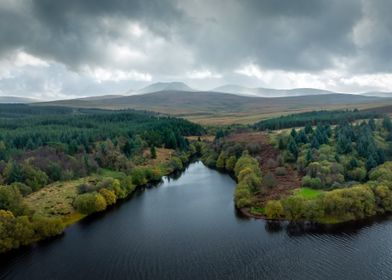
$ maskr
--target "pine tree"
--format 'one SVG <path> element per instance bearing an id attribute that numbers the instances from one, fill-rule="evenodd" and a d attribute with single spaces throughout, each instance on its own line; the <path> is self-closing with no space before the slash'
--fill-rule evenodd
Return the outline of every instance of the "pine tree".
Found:
<path id="1" fill-rule="evenodd" d="M 313 129 L 310 123 L 307 123 L 304 129 L 305 129 L 305 133 L 308 134 L 312 134 L 313 133 Z"/>
<path id="2" fill-rule="evenodd" d="M 279 138 L 278 147 L 280 150 L 284 150 L 285 149 L 285 145 L 283 139 L 281 138 Z"/>
<path id="3" fill-rule="evenodd" d="M 288 143 L 287 148 L 289 152 L 293 155 L 295 160 L 298 158 L 298 147 L 294 139 L 292 138 L 294 137 L 290 137 Z"/>
<path id="4" fill-rule="evenodd" d="M 151 146 L 150 149 L 150 154 L 152 159 L 156 159 L 157 157 L 156 149 L 155 146 Z"/>
<path id="5" fill-rule="evenodd" d="M 320 144 L 317 138 L 318 137 L 313 137 L 311 144 L 311 148 L 318 149 L 320 146 Z"/>
<path id="6" fill-rule="evenodd" d="M 366 162 L 366 167 L 368 171 L 377 166 L 377 162 L 374 159 L 372 155 L 370 155 Z"/>
<path id="7" fill-rule="evenodd" d="M 308 149 L 306 156 L 306 160 L 308 164 L 309 163 L 313 161 L 313 154 L 311 149 Z"/>
<path id="8" fill-rule="evenodd" d="M 392 124 L 390 118 L 387 116 L 385 116 L 383 120 L 383 126 L 386 130 L 391 131 L 392 129 Z"/>
<path id="9" fill-rule="evenodd" d="M 371 130 L 374 131 L 376 130 L 376 126 L 375 122 L 373 118 L 371 118 L 368 122 L 368 124 Z"/>

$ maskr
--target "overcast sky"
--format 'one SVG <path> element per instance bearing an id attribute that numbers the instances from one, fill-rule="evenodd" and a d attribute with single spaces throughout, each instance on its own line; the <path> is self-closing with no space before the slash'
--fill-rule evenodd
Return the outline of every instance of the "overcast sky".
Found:
<path id="1" fill-rule="evenodd" d="M 0 95 L 9 95 L 53 99 L 104 94 L 119 94 L 157 81 L 182 81 L 197 89 L 206 89 L 226 84 L 238 84 L 250 87 L 290 88 L 311 87 L 343 92 L 382 91 L 392 91 L 392 1 L 384 0 L 185 0 L 0 0 Z"/>

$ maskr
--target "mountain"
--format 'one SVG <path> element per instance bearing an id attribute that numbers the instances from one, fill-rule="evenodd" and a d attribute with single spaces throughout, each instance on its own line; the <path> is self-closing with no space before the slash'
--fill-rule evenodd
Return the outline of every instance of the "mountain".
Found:
<path id="1" fill-rule="evenodd" d="M 99 96 L 92 96 L 88 97 L 78 98 L 80 100 L 88 100 L 92 101 L 101 100 L 117 98 L 125 96 L 123 95 L 101 95 Z"/>
<path id="2" fill-rule="evenodd" d="M 31 98 L 20 97 L 14 96 L 0 96 L 0 103 L 14 103 L 12 104 L 20 103 L 31 103 L 40 102 L 40 100 Z"/>
<path id="3" fill-rule="evenodd" d="M 392 96 L 392 92 L 363 92 L 365 93 L 360 93 L 360 95 L 367 96 L 385 97 L 391 98 Z"/>
<path id="4" fill-rule="evenodd" d="M 297 96 L 314 95 L 333 94 L 337 93 L 325 90 L 309 88 L 285 89 L 280 89 L 258 88 L 250 88 L 237 85 L 225 85 L 212 89 L 212 91 L 229 93 L 233 94 L 248 95 L 264 97 L 282 97 Z"/>
<path id="5" fill-rule="evenodd" d="M 154 83 L 148 86 L 138 90 L 129 92 L 127 93 L 141 94 L 157 92 L 162 91 L 196 91 L 184 83 L 182 82 L 157 82 L 159 83 Z"/>
<path id="6" fill-rule="evenodd" d="M 41 103 L 33 105 L 52 105 L 85 108 L 120 109 L 133 109 L 153 111 L 187 118 L 194 121 L 213 124 L 222 123 L 249 123 L 273 116 L 299 112 L 325 109 L 366 108 L 392 104 L 392 98 L 384 98 L 345 94 L 331 94 L 300 96 L 278 97 L 259 97 L 217 92 L 165 91 L 160 91 L 155 93 L 125 96 L 95 100 L 82 99 L 65 100 Z"/>

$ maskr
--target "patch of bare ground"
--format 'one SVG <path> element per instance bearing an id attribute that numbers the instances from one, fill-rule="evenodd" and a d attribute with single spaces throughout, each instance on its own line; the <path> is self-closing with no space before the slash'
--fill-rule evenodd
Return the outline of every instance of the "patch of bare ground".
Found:
<path id="1" fill-rule="evenodd" d="M 245 133 L 240 133 L 231 135 L 227 137 L 227 141 L 237 142 L 249 146 L 253 146 L 257 148 L 256 157 L 259 161 L 262 173 L 264 178 L 261 190 L 257 195 L 257 199 L 260 205 L 264 205 L 265 202 L 269 200 L 282 198 L 292 193 L 292 190 L 300 187 L 300 177 L 292 165 L 286 164 L 283 168 L 278 166 L 278 157 L 281 152 L 271 144 L 267 134 L 263 132 L 249 132 Z M 271 178 L 272 174 L 272 180 L 275 181 L 274 186 L 267 186 L 267 177 Z"/>

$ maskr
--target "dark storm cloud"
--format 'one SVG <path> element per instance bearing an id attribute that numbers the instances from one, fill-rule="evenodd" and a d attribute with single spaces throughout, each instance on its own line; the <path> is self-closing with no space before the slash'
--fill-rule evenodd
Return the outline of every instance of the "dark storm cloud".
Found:
<path id="1" fill-rule="evenodd" d="M 15 1 L 21 5 L 10 2 L 0 4 L 0 34 L 2 39 L 0 43 L 0 52 L 2 53 L 18 48 L 22 48 L 30 53 L 62 62 L 71 67 L 77 66 L 82 63 L 92 63 L 96 61 L 98 65 L 105 58 L 101 56 L 105 44 L 100 45 L 98 41 L 103 42 L 117 39 L 118 34 L 113 30 L 109 31 L 99 27 L 103 17 L 115 17 L 144 22 L 157 34 L 170 34 L 170 26 L 176 22 L 181 16 L 177 9 L 166 0 L 146 1 L 141 0 L 125 1 L 118 0 L 114 1 L 96 0 L 76 1 L 78 0 L 62 1 L 41 0 L 23 1 Z M 121 30 L 121 26 L 116 27 Z"/>
<path id="2" fill-rule="evenodd" d="M 205 5 L 205 9 L 200 9 L 200 15 L 213 8 L 213 12 L 209 21 L 201 16 L 192 32 L 183 31 L 184 35 L 189 43 L 189 47 L 196 46 L 195 50 L 201 60 L 206 57 L 216 65 L 231 66 L 230 64 L 237 64 L 244 60 L 248 59 L 260 64 L 267 68 L 298 70 L 314 70 L 326 68 L 330 66 L 335 56 L 350 56 L 355 54 L 355 47 L 352 41 L 351 34 L 353 26 L 361 19 L 361 7 L 357 0 L 347 1 L 254 1 L 232 1 L 232 5 L 227 5 L 227 1 L 221 1 L 219 5 Z"/>
<path id="3" fill-rule="evenodd" d="M 324 70 L 337 69 L 346 73 L 388 73 L 392 71 L 392 20 L 389 13 L 392 9 L 392 2 L 387 0 L 372 1 L 368 0 L 298 0 L 294 1 L 280 0 L 152 0 L 58 0 L 0 0 L 0 80 L 2 60 L 11 58 L 21 51 L 49 62 L 64 65 L 65 69 L 56 66 L 42 71 L 42 75 L 52 69 L 56 71 L 73 71 L 77 73 L 87 73 L 109 80 L 104 71 L 124 71 L 117 75 L 127 75 L 126 71 L 136 71 L 136 76 L 140 74 L 151 75 L 155 78 L 167 77 L 175 79 L 195 70 L 207 70 L 229 83 L 233 73 L 245 65 L 253 64 L 264 70 L 276 70 L 307 73 L 319 73 Z M 141 27 L 141 34 L 130 35 L 129 28 L 134 23 Z M 14 74 L 13 80 L 2 85 L 18 82 Z M 96 75 L 95 69 L 103 70 Z M 32 83 L 33 79 L 23 79 Z"/>
<path id="4" fill-rule="evenodd" d="M 364 16 L 368 16 L 377 24 L 386 24 L 385 28 L 375 29 L 382 34 L 373 34 L 380 42 L 366 46 L 369 52 L 381 63 L 388 55 L 391 40 L 382 40 L 384 35 L 390 36 L 391 24 L 389 10 L 384 7 L 391 5 L 390 1 L 381 1 L 363 2 L 356 0 L 322 0 L 314 1 L 304 0 L 294 1 L 270 0 L 222 1 L 224 0 L 206 1 L 135 0 L 131 1 L 77 0 L 59 1 L 44 0 L 16 1 L 21 4 L 12 10 L 5 7 L 0 8 L 0 27 L 1 41 L 0 49 L 3 53 L 18 47 L 37 55 L 57 60 L 73 68 L 82 63 L 99 63 L 104 59 L 99 41 L 116 40 L 117 32 L 100 29 L 99 23 L 103 17 L 116 17 L 134 20 L 146 26 L 156 35 L 185 45 L 195 54 L 198 61 L 221 70 L 251 60 L 267 68 L 297 70 L 317 70 L 330 67 L 337 57 L 353 57 L 358 53 L 353 39 L 353 29 Z"/>

